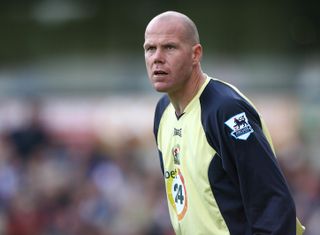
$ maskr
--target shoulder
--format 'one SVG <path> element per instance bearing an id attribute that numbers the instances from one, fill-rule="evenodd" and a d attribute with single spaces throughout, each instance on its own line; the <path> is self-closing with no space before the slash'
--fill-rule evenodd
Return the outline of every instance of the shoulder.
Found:
<path id="1" fill-rule="evenodd" d="M 252 103 L 252 102 L 235 87 L 229 84 L 219 80 L 212 79 L 204 90 L 200 97 L 201 115 L 201 121 L 209 143 L 213 146 L 213 148 L 219 151 L 220 147 L 220 142 L 221 137 L 226 135 L 230 133 L 227 123 L 237 118 L 244 117 L 246 122 L 255 123 L 259 126 L 261 126 L 261 122 L 260 117 L 258 113 Z"/>
<path id="2" fill-rule="evenodd" d="M 158 100 L 155 111 L 155 116 L 162 116 L 162 115 L 164 111 L 170 103 L 170 99 L 169 99 L 168 95 L 164 95 Z"/>
<path id="3" fill-rule="evenodd" d="M 261 122 L 259 114 L 250 100 L 245 96 L 235 87 L 227 83 L 223 82 L 219 80 L 211 79 L 207 86 L 201 95 L 200 99 L 201 113 L 201 121 L 203 126 L 206 131 L 215 135 L 219 132 L 223 131 L 226 122 L 232 118 L 244 113 L 245 116 L 251 120 L 249 121 L 256 123 L 261 127 Z"/>
<path id="4" fill-rule="evenodd" d="M 157 138 L 157 135 L 161 118 L 165 110 L 168 106 L 170 104 L 170 100 L 168 96 L 169 95 L 163 95 L 159 100 L 157 103 L 155 110 L 154 117 L 154 126 L 153 130 L 156 138 Z"/>
<path id="5" fill-rule="evenodd" d="M 211 79 L 206 87 L 200 97 L 200 103 L 202 110 L 202 115 L 206 116 L 210 116 L 214 115 L 218 118 L 226 118 L 223 116 L 235 114 L 233 112 L 245 111 L 250 112 L 257 113 L 251 101 L 234 86 L 220 80 L 215 79 Z"/>

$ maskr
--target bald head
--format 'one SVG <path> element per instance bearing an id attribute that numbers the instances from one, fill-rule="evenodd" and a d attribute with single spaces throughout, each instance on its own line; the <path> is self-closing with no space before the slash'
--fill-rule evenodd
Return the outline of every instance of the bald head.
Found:
<path id="1" fill-rule="evenodd" d="M 143 44 L 145 60 L 149 79 L 153 84 L 155 89 L 160 92 L 165 92 L 169 94 L 170 98 L 176 102 L 176 108 L 180 110 L 176 113 L 181 113 L 182 107 L 188 96 L 192 97 L 199 84 L 204 81 L 204 76 L 202 72 L 200 62 L 202 55 L 202 47 L 200 43 L 197 29 L 192 20 L 185 15 L 174 11 L 169 11 L 158 15 L 152 19 L 146 27 L 144 44 Z M 177 104 L 181 101 L 183 103 L 181 107 Z"/>
<path id="2" fill-rule="evenodd" d="M 148 30 L 149 30 L 156 25 L 161 23 L 169 25 L 174 25 L 181 30 L 182 30 L 183 36 L 186 38 L 184 39 L 188 41 L 192 44 L 195 44 L 200 43 L 199 36 L 197 28 L 195 24 L 190 18 L 183 14 L 178 12 L 172 11 L 167 11 L 156 16 L 151 20 L 147 26 L 145 34 L 147 34 Z"/>

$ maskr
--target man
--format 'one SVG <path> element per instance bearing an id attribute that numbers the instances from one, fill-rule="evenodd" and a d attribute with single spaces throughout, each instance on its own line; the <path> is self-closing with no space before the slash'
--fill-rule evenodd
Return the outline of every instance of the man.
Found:
<path id="1" fill-rule="evenodd" d="M 219 80 L 211 78 L 202 72 L 200 61 L 202 54 L 202 48 L 196 26 L 187 16 L 177 12 L 169 11 L 161 14 L 152 19 L 146 27 L 144 49 L 147 72 L 150 80 L 156 91 L 166 93 L 157 104 L 154 122 L 154 131 L 165 181 L 168 202 L 171 221 L 176 234 L 205 235 L 253 235 L 263 234 L 284 235 L 302 234 L 303 228 L 296 218 L 295 206 L 282 173 L 276 160 L 269 135 L 262 119 L 250 101 L 234 87 Z"/>

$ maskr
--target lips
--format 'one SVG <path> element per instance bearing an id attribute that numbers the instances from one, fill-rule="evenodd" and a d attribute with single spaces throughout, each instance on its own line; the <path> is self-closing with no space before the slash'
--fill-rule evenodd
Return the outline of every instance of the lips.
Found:
<path id="1" fill-rule="evenodd" d="M 156 70 L 152 73 L 156 76 L 161 76 L 169 74 L 163 70 Z"/>

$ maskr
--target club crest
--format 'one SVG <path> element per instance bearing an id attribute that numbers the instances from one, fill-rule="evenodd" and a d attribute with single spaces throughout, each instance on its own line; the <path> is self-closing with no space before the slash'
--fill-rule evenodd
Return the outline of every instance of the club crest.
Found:
<path id="1" fill-rule="evenodd" d="M 179 165 L 180 165 L 180 156 L 181 158 L 180 153 L 180 145 L 175 145 L 172 149 L 172 153 L 174 160 L 174 164 Z"/>
<path id="2" fill-rule="evenodd" d="M 246 140 L 248 140 L 247 139 L 253 131 L 253 130 L 247 119 L 245 112 L 243 112 L 232 117 L 227 121 L 224 123 L 232 130 L 231 135 L 237 139 Z"/>

